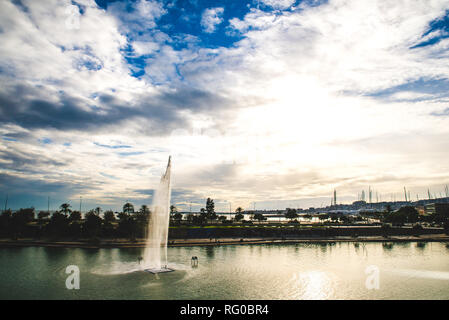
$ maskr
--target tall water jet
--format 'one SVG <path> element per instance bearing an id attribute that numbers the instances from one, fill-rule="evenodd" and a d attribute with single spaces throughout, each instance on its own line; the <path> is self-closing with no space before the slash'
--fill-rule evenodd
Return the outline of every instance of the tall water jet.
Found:
<path id="1" fill-rule="evenodd" d="M 170 155 L 165 173 L 162 175 L 159 186 L 154 195 L 151 211 L 149 223 L 147 231 L 147 240 L 143 259 L 145 271 L 153 273 L 168 272 L 173 270 L 167 267 L 167 246 L 170 210 L 171 186 L 170 182 L 171 168 L 171 157 Z"/>

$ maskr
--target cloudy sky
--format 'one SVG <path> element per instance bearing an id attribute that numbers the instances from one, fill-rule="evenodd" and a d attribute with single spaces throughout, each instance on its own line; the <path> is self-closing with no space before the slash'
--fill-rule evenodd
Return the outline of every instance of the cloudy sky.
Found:
<path id="1" fill-rule="evenodd" d="M 53 209 L 66 200 L 77 208 L 81 195 L 86 210 L 96 206 L 118 209 L 126 199 L 138 205 L 151 203 L 152 190 L 156 187 L 170 154 L 173 158 L 173 201 L 179 208 L 198 210 L 209 196 L 215 199 L 218 210 L 241 207 L 275 208 L 329 205 L 332 192 L 336 187 L 340 203 L 357 200 L 357 194 L 371 186 L 382 200 L 402 199 L 404 185 L 410 190 L 413 198 L 426 196 L 428 187 L 437 196 L 449 181 L 449 0 L 328 0 L 221 0 L 112 1 L 1 0 L 0 8 L 0 197 L 9 197 L 8 208 L 30 207 L 46 208 L 49 195 Z"/>

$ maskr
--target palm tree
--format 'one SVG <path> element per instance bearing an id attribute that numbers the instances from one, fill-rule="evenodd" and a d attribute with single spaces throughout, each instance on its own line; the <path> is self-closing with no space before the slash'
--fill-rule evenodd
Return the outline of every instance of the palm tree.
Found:
<path id="1" fill-rule="evenodd" d="M 147 205 L 142 205 L 139 211 L 143 214 L 146 215 L 150 213 L 150 211 Z"/>
<path id="2" fill-rule="evenodd" d="M 70 210 L 71 205 L 67 203 L 62 203 L 64 204 L 61 204 L 60 208 L 62 212 L 63 212 L 66 217 L 67 215 L 67 214 L 71 212 L 71 208 Z"/>
<path id="3" fill-rule="evenodd" d="M 134 213 L 134 207 L 131 203 L 127 202 L 123 207 L 123 212 L 128 214 L 133 213 Z"/>
<path id="4" fill-rule="evenodd" d="M 102 210 L 100 207 L 98 207 L 95 209 L 95 213 L 99 216 Z"/>

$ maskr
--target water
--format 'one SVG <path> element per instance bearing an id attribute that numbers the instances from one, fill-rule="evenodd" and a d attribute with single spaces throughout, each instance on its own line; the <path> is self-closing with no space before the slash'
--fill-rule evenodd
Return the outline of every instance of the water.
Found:
<path id="1" fill-rule="evenodd" d="M 149 223 L 147 241 L 143 259 L 144 267 L 155 272 L 163 272 L 168 270 L 167 267 L 168 262 L 167 257 L 167 246 L 169 222 L 170 208 L 171 184 L 170 186 L 171 166 L 171 157 L 169 157 L 166 172 L 162 175 L 158 189 L 156 190 L 152 205 L 152 208 Z"/>
<path id="2" fill-rule="evenodd" d="M 89 249 L 32 247 L 26 248 L 0 248 L 0 299 L 449 299 L 449 250 L 444 243 L 429 243 L 419 247 L 416 243 L 399 243 L 384 247 L 381 243 L 361 243 L 357 246 L 353 243 L 337 243 L 333 245 L 309 244 L 221 246 L 217 247 L 168 247 L 168 259 L 176 271 L 168 273 L 152 274 L 142 271 L 137 259 L 142 254 L 141 249 Z M 67 265 L 77 265 L 80 270 L 80 290 L 69 290 L 64 286 L 67 276 L 65 272 Z M 379 268 L 379 290 L 368 290 L 365 285 L 367 277 L 366 268 L 373 265 Z M 190 262 L 191 256 L 198 256 L 199 268 L 192 268 Z"/>

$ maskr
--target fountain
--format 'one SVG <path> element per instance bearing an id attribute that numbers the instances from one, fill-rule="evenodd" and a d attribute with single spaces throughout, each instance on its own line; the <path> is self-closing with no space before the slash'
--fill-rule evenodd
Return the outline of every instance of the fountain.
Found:
<path id="1" fill-rule="evenodd" d="M 165 173 L 162 175 L 159 186 L 154 195 L 149 222 L 146 245 L 143 259 L 144 267 L 144 271 L 152 273 L 160 273 L 174 271 L 174 270 L 167 267 L 167 246 L 169 222 L 171 189 L 170 181 L 171 169 L 171 157 L 170 155 Z"/>

